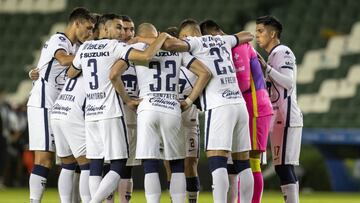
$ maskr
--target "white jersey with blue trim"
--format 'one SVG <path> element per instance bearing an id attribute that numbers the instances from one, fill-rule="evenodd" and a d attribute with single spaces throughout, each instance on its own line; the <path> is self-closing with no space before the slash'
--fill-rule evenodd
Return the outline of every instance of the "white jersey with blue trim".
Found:
<path id="1" fill-rule="evenodd" d="M 79 46 L 78 44 L 73 44 L 67 37 L 64 33 L 57 33 L 52 35 L 48 41 L 43 46 L 37 67 L 39 70 L 39 79 L 34 82 L 34 85 L 30 93 L 29 101 L 27 105 L 34 107 L 51 108 L 54 102 L 59 94 L 65 83 L 66 77 L 66 70 L 68 66 L 63 66 L 55 59 L 55 55 L 58 50 L 64 50 L 68 54 L 76 55 L 75 54 Z"/>
<path id="2" fill-rule="evenodd" d="M 82 74 L 75 78 L 68 78 L 65 83 L 64 87 L 58 97 L 53 106 L 51 113 L 51 119 L 62 120 L 72 123 L 84 124 L 84 118 L 85 98 L 84 79 Z"/>
<path id="3" fill-rule="evenodd" d="M 135 67 L 132 65 L 130 65 L 127 69 L 121 76 L 121 80 L 123 81 L 125 89 L 129 96 L 133 98 L 138 98 L 139 94 L 139 88 L 138 88 L 136 72 Z"/>
<path id="4" fill-rule="evenodd" d="M 189 67 L 195 59 L 194 57 L 187 53 L 169 52 L 170 51 L 159 50 L 147 65 L 135 65 L 140 93 L 139 97 L 142 99 L 137 111 L 138 113 L 145 110 L 157 111 L 174 115 L 181 116 L 180 102 L 178 101 L 180 66 Z M 146 47 L 146 44 L 139 43 L 136 48 L 143 51 Z"/>
<path id="5" fill-rule="evenodd" d="M 236 75 L 231 53 L 231 49 L 238 44 L 238 37 L 229 35 L 219 36 L 221 35 L 215 36 L 206 35 L 201 37 L 188 37 L 184 40 L 189 44 L 190 49 L 190 53 L 206 65 L 212 73 L 212 77 L 201 96 L 201 103 L 204 110 L 212 109 L 224 105 L 240 103 L 245 103 L 237 82 Z"/>
<path id="6" fill-rule="evenodd" d="M 192 72 L 188 69 L 182 66 L 180 69 L 179 84 L 179 98 L 180 100 L 184 100 L 186 97 L 190 95 L 194 85 L 198 77 Z"/>
<path id="7" fill-rule="evenodd" d="M 274 115 L 278 121 L 278 122 L 282 121 L 284 126 L 289 127 L 298 127 L 303 126 L 303 116 L 299 107 L 297 103 L 296 86 L 297 70 L 296 59 L 293 53 L 290 48 L 284 45 L 278 45 L 272 49 L 269 55 L 267 63 L 273 70 L 267 71 L 268 72 L 266 76 L 268 89 L 274 112 Z M 281 85 L 281 78 L 277 77 L 280 74 L 291 80 L 291 88 L 286 88 Z"/>
<path id="8" fill-rule="evenodd" d="M 94 121 L 123 116 L 123 106 L 122 101 L 112 84 L 109 77 L 112 66 L 117 60 L 121 59 L 127 61 L 127 56 L 132 48 L 117 40 L 103 39 L 101 40 L 96 40 L 88 41 L 81 45 L 73 61 L 73 67 L 77 69 L 82 70 L 85 82 L 84 86 L 86 94 L 85 121 Z"/>

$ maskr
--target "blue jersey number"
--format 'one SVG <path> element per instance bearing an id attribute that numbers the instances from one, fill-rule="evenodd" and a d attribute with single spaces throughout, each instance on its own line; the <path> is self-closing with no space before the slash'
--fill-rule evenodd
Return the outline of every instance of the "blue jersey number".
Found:
<path id="1" fill-rule="evenodd" d="M 215 70 L 216 68 L 217 75 L 221 75 L 229 73 L 227 71 L 227 68 L 230 73 L 234 73 L 235 71 L 232 66 L 222 67 L 221 68 L 221 63 L 224 62 L 223 58 L 221 56 L 220 49 L 216 47 L 214 47 L 210 49 L 210 55 L 215 56 L 213 55 L 217 56 L 217 59 L 214 60 Z M 230 56 L 228 52 L 225 47 L 221 47 L 224 54 L 225 52 L 228 56 L 227 55 L 227 60 L 231 60 Z"/>
<path id="2" fill-rule="evenodd" d="M 93 71 L 91 73 L 91 77 L 93 77 L 94 81 L 95 82 L 89 82 L 90 88 L 91 89 L 93 90 L 98 89 L 98 84 L 97 67 L 97 60 L 95 59 L 89 59 L 88 62 L 88 67 L 92 67 L 93 69 Z"/>
<path id="3" fill-rule="evenodd" d="M 73 78 L 69 80 L 65 88 L 66 91 L 71 92 L 74 88 L 77 82 L 77 77 L 75 78 Z"/>
<path id="4" fill-rule="evenodd" d="M 165 68 L 169 68 L 171 69 L 171 73 L 167 74 L 166 77 L 166 88 L 165 86 L 166 91 L 175 91 L 176 89 L 176 83 L 170 81 L 176 77 L 176 62 L 172 60 L 168 60 L 170 61 L 165 61 Z M 161 66 L 160 62 L 156 61 L 151 61 L 149 64 L 149 68 L 152 69 L 156 69 L 156 73 L 153 76 L 154 79 L 156 79 L 156 85 L 154 84 L 150 84 L 150 90 L 155 92 L 157 91 L 161 91 L 162 80 L 161 75 Z"/>

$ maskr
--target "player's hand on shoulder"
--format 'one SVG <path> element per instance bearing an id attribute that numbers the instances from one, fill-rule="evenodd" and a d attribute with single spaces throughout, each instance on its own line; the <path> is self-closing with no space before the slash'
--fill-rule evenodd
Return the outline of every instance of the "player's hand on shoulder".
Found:
<path id="1" fill-rule="evenodd" d="M 132 44 L 138 43 L 139 41 L 139 37 L 133 37 L 133 38 L 127 41 L 127 44 L 131 45 Z"/>
<path id="2" fill-rule="evenodd" d="M 30 79 L 33 80 L 37 80 L 39 77 L 39 69 L 35 68 L 33 69 L 31 69 L 28 74 Z"/>
<path id="3" fill-rule="evenodd" d="M 171 39 L 175 37 L 173 37 L 169 34 L 165 32 L 161 32 L 163 33 L 160 33 L 159 37 L 165 37 L 167 39 Z"/>
<path id="4" fill-rule="evenodd" d="M 249 42 L 253 40 L 254 39 L 254 35 L 250 32 L 246 31 L 242 31 L 236 34 L 237 38 L 238 36 L 239 42 L 240 44 Z"/>
<path id="5" fill-rule="evenodd" d="M 143 99 L 130 99 L 126 104 L 131 110 L 136 111 L 138 106 L 142 100 Z"/>

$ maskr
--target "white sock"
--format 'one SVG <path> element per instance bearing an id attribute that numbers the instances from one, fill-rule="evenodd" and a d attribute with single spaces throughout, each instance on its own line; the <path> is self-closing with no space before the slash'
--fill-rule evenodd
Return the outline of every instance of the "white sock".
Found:
<path id="1" fill-rule="evenodd" d="M 145 194 L 147 203 L 160 203 L 161 189 L 161 187 L 158 173 L 148 173 L 146 174 L 145 175 L 144 182 Z"/>
<path id="2" fill-rule="evenodd" d="M 90 171 L 88 170 L 81 170 L 79 182 L 79 191 L 82 203 L 89 203 L 91 199 L 90 191 L 89 186 L 89 177 Z"/>
<path id="3" fill-rule="evenodd" d="M 80 173 L 75 172 L 73 176 L 73 182 L 72 199 L 72 203 L 80 203 L 81 201 L 80 195 L 79 192 L 79 185 Z"/>
<path id="4" fill-rule="evenodd" d="M 240 172 L 239 176 L 240 180 L 240 202 L 243 203 L 251 203 L 252 201 L 253 194 L 254 188 L 254 180 L 251 168 L 248 168 Z"/>
<path id="5" fill-rule="evenodd" d="M 236 200 L 238 195 L 238 175 L 233 174 L 229 174 L 228 176 L 229 182 L 229 189 L 227 197 L 227 203 L 235 203 Z"/>
<path id="6" fill-rule="evenodd" d="M 223 203 L 227 201 L 227 194 L 229 186 L 229 183 L 227 169 L 225 168 L 218 168 L 212 172 L 212 178 L 213 186 L 212 184 L 213 190 L 213 199 L 214 203 Z"/>
<path id="7" fill-rule="evenodd" d="M 292 184 L 282 185 L 281 188 L 284 198 L 286 203 L 299 203 L 299 198 L 298 187 L 296 183 L 294 183 Z"/>
<path id="8" fill-rule="evenodd" d="M 110 170 L 105 176 L 102 180 L 94 196 L 95 197 L 92 197 L 91 203 L 100 203 L 112 193 L 117 187 L 120 179 L 120 175 L 116 172 L 112 170 Z"/>
<path id="9" fill-rule="evenodd" d="M 31 173 L 29 180 L 30 198 L 30 202 L 33 203 L 37 203 L 41 201 L 43 194 L 44 191 L 46 187 L 47 180 L 48 179 L 41 176 Z"/>
<path id="10" fill-rule="evenodd" d="M 100 176 L 89 176 L 89 188 L 91 196 L 91 197 L 95 197 L 94 196 L 99 186 L 102 179 L 102 177 Z"/>
<path id="11" fill-rule="evenodd" d="M 169 189 L 171 197 L 173 203 L 184 203 L 186 198 L 186 181 L 185 174 L 183 173 L 172 173 L 170 183 L 170 189 Z"/>
<path id="12" fill-rule="evenodd" d="M 187 191 L 188 201 L 190 203 L 196 203 L 198 202 L 199 192 L 200 191 L 193 192 Z"/>
<path id="13" fill-rule="evenodd" d="M 73 176 L 75 172 L 75 170 L 70 170 L 63 168 L 62 167 L 58 180 L 58 190 L 61 202 L 64 203 L 70 203 L 72 200 L 73 180 Z"/>
<path id="14" fill-rule="evenodd" d="M 121 203 L 129 203 L 131 199 L 133 188 L 133 180 L 131 179 L 121 179 L 119 182 L 118 188 L 119 198 Z"/>

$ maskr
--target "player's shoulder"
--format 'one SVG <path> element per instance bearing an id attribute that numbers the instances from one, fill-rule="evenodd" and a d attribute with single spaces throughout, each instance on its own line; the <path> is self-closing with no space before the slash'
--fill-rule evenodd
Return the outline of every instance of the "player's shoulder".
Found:
<path id="1" fill-rule="evenodd" d="M 54 34 L 50 37 L 49 41 L 52 42 L 63 43 L 67 43 L 71 44 L 71 42 L 68 38 L 65 33 L 59 32 L 58 32 Z"/>
<path id="2" fill-rule="evenodd" d="M 295 58 L 294 54 L 291 49 L 287 46 L 282 44 L 280 44 L 273 48 L 274 49 L 270 52 L 270 56 L 277 57 L 275 56 L 279 57 L 282 57 Z"/>
<path id="3" fill-rule="evenodd" d="M 139 43 L 136 43 L 128 45 L 129 46 L 132 48 L 140 50 L 144 50 L 148 45 L 144 43 L 141 42 L 137 42 Z"/>

